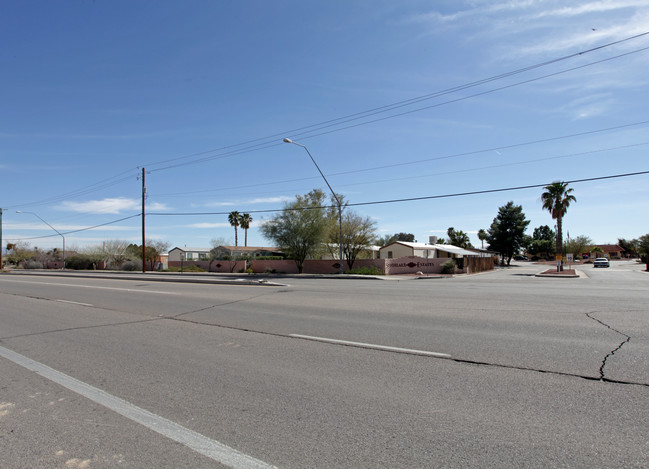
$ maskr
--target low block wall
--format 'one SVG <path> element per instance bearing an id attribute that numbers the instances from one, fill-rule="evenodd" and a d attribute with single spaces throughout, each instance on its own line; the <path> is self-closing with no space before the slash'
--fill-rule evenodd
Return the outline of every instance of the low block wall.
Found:
<path id="1" fill-rule="evenodd" d="M 366 267 L 375 268 L 387 275 L 414 274 L 418 272 L 425 274 L 441 274 L 442 266 L 450 258 L 436 258 L 428 259 L 416 256 L 409 256 L 395 259 L 359 259 L 354 262 L 353 267 L 358 268 Z M 181 268 L 181 263 L 184 268 L 195 265 L 209 272 L 236 273 L 246 271 L 246 261 L 211 261 L 186 261 L 182 262 L 176 261 L 169 261 L 169 267 Z M 298 274 L 297 264 L 292 260 L 252 260 L 250 263 L 253 273 L 262 273 L 271 272 L 283 274 Z M 306 260 L 304 264 L 303 274 L 336 274 L 340 272 L 340 266 L 337 260 Z M 473 273 L 494 268 L 492 258 L 464 257 L 465 269 L 458 269 L 456 273 Z M 343 266 L 345 273 L 349 270 L 345 261 Z"/>
<path id="2" fill-rule="evenodd" d="M 411 274 L 415 274 L 420 271 L 424 274 L 437 274 L 441 273 L 443 264 L 449 260 L 449 258 L 434 258 L 428 259 L 417 256 L 409 256 L 393 259 L 384 259 L 385 263 L 385 275 Z M 457 273 L 463 273 L 466 271 L 457 269 Z"/>
<path id="3" fill-rule="evenodd" d="M 254 273 L 263 273 L 272 271 L 278 273 L 294 274 L 298 272 L 297 264 L 292 260 L 252 260 L 251 264 Z M 305 260 L 303 267 L 303 273 L 308 274 L 335 274 L 340 272 L 340 265 L 337 260 Z M 378 259 L 359 259 L 354 262 L 353 268 L 370 267 L 374 267 L 378 269 L 382 272 L 383 270 L 384 260 Z M 345 271 L 349 270 L 345 261 L 342 266 Z"/>
<path id="4" fill-rule="evenodd" d="M 294 274 L 298 273 L 297 264 L 292 260 L 252 260 L 251 267 L 254 273 L 264 273 L 269 272 L 289 274 Z"/>
<path id="5" fill-rule="evenodd" d="M 211 262 L 211 266 L 209 261 L 169 261 L 168 263 L 169 267 L 179 268 L 187 268 L 193 265 L 197 266 L 206 271 L 210 272 L 233 273 L 237 273 L 246 270 L 246 261 L 221 261 L 217 260 Z"/>

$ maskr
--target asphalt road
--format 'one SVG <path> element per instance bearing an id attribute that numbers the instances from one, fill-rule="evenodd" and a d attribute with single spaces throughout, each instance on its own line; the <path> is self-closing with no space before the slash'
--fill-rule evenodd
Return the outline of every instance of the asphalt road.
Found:
<path id="1" fill-rule="evenodd" d="M 160 283 L 147 276 L 139 280 L 0 275 L 0 466 L 9 468 L 46 467 L 404 467 L 649 467 L 649 274 L 635 263 L 613 262 L 609 270 L 582 266 L 583 279 L 534 278 L 533 274 L 545 269 L 530 263 L 488 273 L 449 279 L 390 280 L 286 279 L 286 285 Z"/>

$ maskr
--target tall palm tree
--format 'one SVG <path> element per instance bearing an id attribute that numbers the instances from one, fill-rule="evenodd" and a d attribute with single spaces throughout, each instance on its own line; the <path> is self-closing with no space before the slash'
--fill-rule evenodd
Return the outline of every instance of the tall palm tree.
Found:
<path id="1" fill-rule="evenodd" d="M 480 229 L 477 234 L 478 237 L 481 242 L 481 248 L 484 249 L 484 241 L 487 237 L 487 233 L 484 229 Z"/>
<path id="2" fill-rule="evenodd" d="M 238 234 L 237 227 L 240 226 L 241 220 L 241 216 L 239 212 L 237 211 L 232 211 L 228 216 L 228 220 L 231 226 L 233 226 L 235 231 L 235 246 L 238 246 Z"/>
<path id="3" fill-rule="evenodd" d="M 572 195 L 573 189 L 566 187 L 569 185 L 564 182 L 555 182 L 545 187 L 545 192 L 541 195 L 541 199 L 544 209 L 550 212 L 552 218 L 557 220 L 556 253 L 562 255 L 562 219 L 566 212 L 571 202 L 576 202 L 576 198 Z"/>
<path id="4" fill-rule="evenodd" d="M 243 230 L 244 228 L 245 238 L 245 242 L 244 246 L 248 247 L 247 246 L 247 232 L 253 219 L 248 213 L 245 213 L 240 216 L 240 225 Z"/>

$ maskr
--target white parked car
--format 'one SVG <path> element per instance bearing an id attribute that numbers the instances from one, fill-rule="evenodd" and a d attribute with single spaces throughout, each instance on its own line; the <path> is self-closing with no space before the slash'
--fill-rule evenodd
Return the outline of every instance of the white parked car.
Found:
<path id="1" fill-rule="evenodd" d="M 594 262 L 594 266 L 595 268 L 600 267 L 609 267 L 610 265 L 609 260 L 606 258 L 596 258 Z"/>

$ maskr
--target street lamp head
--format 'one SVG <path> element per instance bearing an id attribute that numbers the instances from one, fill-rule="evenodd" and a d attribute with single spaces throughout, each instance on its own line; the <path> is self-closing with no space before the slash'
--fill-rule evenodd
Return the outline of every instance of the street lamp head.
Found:
<path id="1" fill-rule="evenodd" d="M 284 137 L 283 142 L 288 143 L 295 143 L 289 138 L 285 138 Z"/>
<path id="2" fill-rule="evenodd" d="M 16 211 L 16 213 L 24 213 L 21 211 Z"/>

